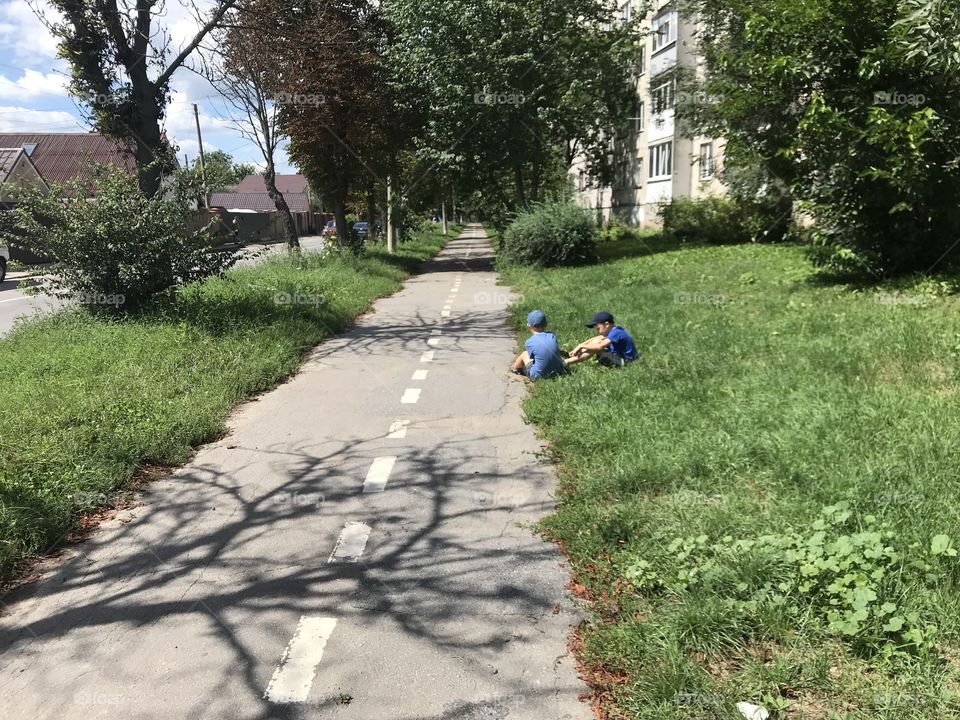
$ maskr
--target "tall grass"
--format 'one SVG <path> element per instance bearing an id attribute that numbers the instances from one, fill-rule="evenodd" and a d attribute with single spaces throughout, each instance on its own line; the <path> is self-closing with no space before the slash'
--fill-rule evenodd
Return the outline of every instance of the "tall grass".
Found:
<path id="1" fill-rule="evenodd" d="M 306 351 L 366 310 L 374 298 L 394 292 L 417 264 L 435 254 L 446 238 L 433 232 L 399 246 L 398 256 L 388 256 L 381 247 L 372 247 L 366 257 L 306 255 L 298 259 L 283 255 L 186 288 L 174 303 L 158 303 L 146 312 L 120 320 L 105 319 L 81 310 L 61 312 L 49 318 L 27 322 L 0 342 L 0 578 L 9 577 L 18 561 L 59 542 L 77 518 L 92 507 L 109 502 L 110 494 L 125 484 L 143 465 L 182 463 L 192 448 L 221 434 L 228 411 L 246 397 L 269 388 L 296 371 Z"/>
<path id="2" fill-rule="evenodd" d="M 518 328 L 530 307 L 542 308 L 567 348 L 590 332 L 582 326 L 597 310 L 609 310 L 635 335 L 642 360 L 621 371 L 583 365 L 570 377 L 537 384 L 524 409 L 553 446 L 562 478 L 562 504 L 541 528 L 565 547 L 595 614 L 587 629 L 581 658 L 592 671 L 611 718 L 740 718 L 734 703 L 746 700 L 764 706 L 777 718 L 941 718 L 956 715 L 960 648 L 960 564 L 950 550 L 960 537 L 960 414 L 957 409 L 960 356 L 960 302 L 929 281 L 906 291 L 849 288 L 821 283 L 811 273 L 799 246 L 669 247 L 649 238 L 601 245 L 607 261 L 592 267 L 543 271 L 509 270 L 505 279 L 525 295 L 514 309 Z M 876 526 L 879 544 L 897 549 L 878 578 L 869 580 L 900 614 L 929 634 L 929 640 L 911 644 L 900 631 L 842 633 L 829 626 L 830 591 L 797 590 L 790 557 L 763 544 L 792 538 L 812 539 L 825 506 L 835 506 L 837 548 Z"/>

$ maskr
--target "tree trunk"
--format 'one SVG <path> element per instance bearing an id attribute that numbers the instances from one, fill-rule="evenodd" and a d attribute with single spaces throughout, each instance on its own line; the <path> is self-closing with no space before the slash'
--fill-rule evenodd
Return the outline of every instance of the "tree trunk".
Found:
<path id="1" fill-rule="evenodd" d="M 276 176 L 275 168 L 272 164 L 268 164 L 264 176 L 267 192 L 283 220 L 285 241 L 289 250 L 299 254 L 300 246 L 296 225 L 288 205 L 282 193 L 278 191 L 275 180 Z"/>
<path id="2" fill-rule="evenodd" d="M 347 226 L 346 211 L 345 203 L 338 197 L 333 197 L 332 202 L 336 227 L 337 243 L 339 247 L 346 248 L 351 246 L 350 230 Z"/>
<path id="3" fill-rule="evenodd" d="M 347 200 L 349 196 L 349 178 L 344 175 L 337 178 L 332 200 L 337 231 L 338 245 L 342 248 L 347 248 L 356 254 L 360 254 L 363 248 L 362 243 L 359 243 L 347 221 Z"/>
<path id="4" fill-rule="evenodd" d="M 164 140 L 158 119 L 161 114 L 155 95 L 156 90 L 147 78 L 145 70 L 131 73 L 138 107 L 139 122 L 135 132 L 136 137 L 134 154 L 137 167 L 139 187 L 147 197 L 154 197 L 161 189 L 164 172 L 170 168 L 169 148 Z"/>
<path id="5" fill-rule="evenodd" d="M 521 165 L 516 165 L 514 168 L 514 172 L 515 190 L 518 208 L 523 208 L 526 204 L 526 197 L 524 185 L 523 171 Z"/>
<path id="6" fill-rule="evenodd" d="M 369 229 L 369 238 L 374 238 L 375 227 L 376 205 L 375 200 L 374 185 L 373 181 L 370 181 L 367 187 L 366 199 L 367 209 L 367 218 Z"/>

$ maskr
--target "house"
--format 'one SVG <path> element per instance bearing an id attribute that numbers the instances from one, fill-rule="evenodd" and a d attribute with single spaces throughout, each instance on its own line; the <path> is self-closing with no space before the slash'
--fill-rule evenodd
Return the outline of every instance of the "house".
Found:
<path id="1" fill-rule="evenodd" d="M 113 165 L 133 174 L 137 172 L 134 154 L 117 142 L 97 132 L 81 133 L 0 133 L 0 148 L 18 148 L 22 150 L 38 175 L 47 186 L 71 184 L 77 181 L 89 187 L 92 183 L 94 168 L 99 165 Z"/>
<path id="2" fill-rule="evenodd" d="M 0 203 L 11 203 L 13 199 L 3 186 L 9 184 L 13 184 L 21 186 L 37 186 L 45 190 L 50 189 L 43 179 L 27 153 L 22 147 L 14 147 L 10 148 L 0 147 Z"/>
<path id="3" fill-rule="evenodd" d="M 209 197 L 209 208 L 225 211 L 230 222 L 241 223 L 240 233 L 242 241 L 270 238 L 277 239 L 282 235 L 282 223 L 275 215 L 277 208 L 267 192 L 263 176 L 256 174 L 246 176 L 231 192 L 214 192 Z M 329 217 L 318 212 L 319 208 L 315 207 L 307 179 L 301 175 L 276 175 L 276 188 L 282 193 L 292 214 L 298 232 L 301 236 L 319 232 Z M 248 234 L 246 227 L 254 228 Z M 259 220 L 250 214 L 261 216 Z M 269 221 L 263 216 L 270 216 Z"/>
<path id="4" fill-rule="evenodd" d="M 655 0 L 642 22 L 650 33 L 636 62 L 635 76 L 638 100 L 634 115 L 625 126 L 613 134 L 612 143 L 615 177 L 611 186 L 602 186 L 589 176 L 581 158 L 570 169 L 578 203 L 595 211 L 600 221 L 607 222 L 614 216 L 626 224 L 641 227 L 655 227 L 659 223 L 657 212 L 661 204 L 679 197 L 698 198 L 726 192 L 719 179 L 725 141 L 716 138 L 685 135 L 675 119 L 676 106 L 681 103 L 709 102 L 709 98 L 700 98 L 677 93 L 677 72 L 702 73 L 702 62 L 697 49 L 698 24 L 681 16 L 674 0 Z M 619 20 L 630 21 L 637 9 L 647 6 L 637 0 L 621 0 L 618 12 Z"/>
<path id="5" fill-rule="evenodd" d="M 219 192 L 211 193 L 209 201 L 210 207 L 218 207 L 230 211 L 249 211 L 261 213 L 268 213 L 277 211 L 274 203 L 265 190 L 261 192 Z M 286 192 L 281 191 L 292 213 L 306 213 L 311 211 L 308 195 L 306 193 Z"/>
<path id="6" fill-rule="evenodd" d="M 309 194 L 309 185 L 307 179 L 301 175 L 289 175 L 277 174 L 275 177 L 275 183 L 278 190 L 283 194 L 292 193 L 296 193 Z M 236 192 L 266 192 L 265 182 L 263 176 L 259 174 L 251 174 L 246 176 L 236 188 Z"/>

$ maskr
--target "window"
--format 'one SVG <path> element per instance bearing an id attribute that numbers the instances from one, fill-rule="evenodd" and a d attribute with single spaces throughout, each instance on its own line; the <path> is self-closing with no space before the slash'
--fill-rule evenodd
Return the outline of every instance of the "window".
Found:
<path id="1" fill-rule="evenodd" d="M 661 49 L 675 42 L 677 38 L 677 20 L 676 11 L 670 11 L 662 14 L 653 20 L 652 25 L 653 34 L 652 37 L 652 52 L 655 53 Z"/>
<path id="2" fill-rule="evenodd" d="M 712 178 L 715 172 L 715 166 L 713 148 L 713 142 L 700 144 L 700 170 L 699 174 L 701 180 L 706 180 Z"/>
<path id="3" fill-rule="evenodd" d="M 643 165 L 644 159 L 642 154 L 638 154 L 635 160 L 634 171 L 634 187 L 641 187 L 643 183 Z"/>
<path id="4" fill-rule="evenodd" d="M 626 24 L 630 22 L 631 18 L 632 4 L 632 0 L 628 0 L 620 6 L 619 13 L 620 19 L 622 24 Z"/>
<path id="5" fill-rule="evenodd" d="M 633 124 L 633 130 L 634 134 L 640 134 L 645 128 L 645 103 L 639 102 L 636 108 L 636 112 L 634 117 L 630 118 Z"/>
<path id="6" fill-rule="evenodd" d="M 672 172 L 672 160 L 673 142 L 669 141 L 649 147 L 649 179 L 659 179 L 671 177 Z"/>
<path id="7" fill-rule="evenodd" d="M 583 193 L 586 189 L 587 185 L 586 186 L 585 172 L 581 169 L 578 176 L 578 191 Z"/>
<path id="8" fill-rule="evenodd" d="M 636 74 L 638 77 L 644 74 L 646 69 L 645 47 L 641 47 L 638 54 L 636 61 Z"/>
<path id="9" fill-rule="evenodd" d="M 674 107 L 674 84 L 672 80 L 659 85 L 651 89 L 652 113 L 659 114 Z"/>

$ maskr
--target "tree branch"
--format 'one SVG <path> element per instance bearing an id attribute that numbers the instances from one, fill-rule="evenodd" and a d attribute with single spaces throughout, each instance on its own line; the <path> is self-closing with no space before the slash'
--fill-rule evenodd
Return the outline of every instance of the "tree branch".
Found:
<path id="1" fill-rule="evenodd" d="M 236 4 L 239 0 L 221 0 L 221 4 L 202 28 L 197 33 L 194 37 L 180 52 L 161 75 L 157 79 L 155 84 L 158 88 L 163 87 L 168 83 L 173 73 L 184 63 L 187 58 L 199 45 L 208 34 L 215 28 L 226 13 Z"/>

